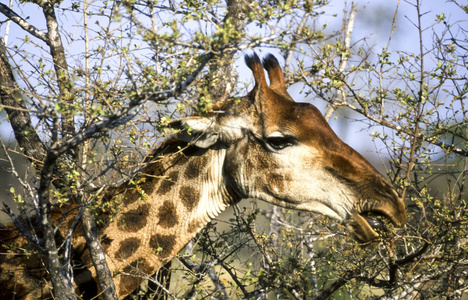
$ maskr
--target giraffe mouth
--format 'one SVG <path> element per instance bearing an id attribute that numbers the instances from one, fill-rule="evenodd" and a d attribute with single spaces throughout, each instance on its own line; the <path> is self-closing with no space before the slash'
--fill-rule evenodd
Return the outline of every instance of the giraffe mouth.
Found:
<path id="1" fill-rule="evenodd" d="M 379 237 L 389 237 L 394 230 L 395 227 L 401 226 L 402 222 L 394 218 L 393 216 L 382 211 L 366 211 L 360 213 L 356 212 L 352 214 L 347 225 L 349 231 L 352 237 L 359 242 L 364 243 L 369 242 Z"/>
<path id="2" fill-rule="evenodd" d="M 373 216 L 372 212 L 369 216 L 369 214 L 363 215 L 364 218 L 371 227 L 375 230 L 381 230 L 385 228 L 385 225 L 383 219 L 382 221 L 380 216 Z"/>
<path id="3" fill-rule="evenodd" d="M 365 220 L 371 227 L 372 229 L 377 230 L 390 230 L 394 227 L 398 227 L 401 225 L 399 221 L 394 218 L 390 215 L 380 211 L 369 211 L 367 212 L 361 213 L 362 216 Z"/>

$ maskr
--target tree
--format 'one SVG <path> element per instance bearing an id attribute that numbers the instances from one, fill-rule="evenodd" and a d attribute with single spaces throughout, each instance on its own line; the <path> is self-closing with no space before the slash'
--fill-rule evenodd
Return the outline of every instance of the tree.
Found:
<path id="1" fill-rule="evenodd" d="M 280 298 L 324 298 L 340 294 L 365 298 L 377 293 L 389 298 L 422 297 L 461 297 L 466 291 L 467 261 L 466 168 L 468 155 L 465 100 L 468 89 L 466 67 L 466 31 L 441 12 L 429 30 L 422 23 L 429 17 L 418 0 L 411 3 L 417 16 L 410 20 L 418 32 L 419 49 L 416 54 L 391 50 L 391 41 L 400 11 L 397 6 L 387 46 L 377 53 L 363 41 L 350 45 L 357 6 L 352 4 L 340 31 L 328 34 L 316 22 L 323 12 L 327 1 L 150 1 L 72 2 L 30 1 L 12 9 L 0 3 L 0 12 L 25 33 L 19 45 L 0 42 L 0 98 L 21 152 L 34 168 L 34 175 L 17 174 L 13 160 L 11 166 L 22 186 L 22 191 L 10 190 L 15 208 L 4 206 L 13 223 L 28 240 L 33 250 L 46 252 L 48 269 L 56 298 L 75 298 L 70 269 L 70 239 L 77 222 L 82 223 L 101 285 L 108 286 L 103 297 L 109 299 L 116 297 L 96 231 L 95 211 L 115 208 L 98 200 L 102 191 L 131 177 L 142 163 L 142 157 L 164 137 L 163 127 L 170 119 L 194 112 L 209 114 L 215 102 L 243 93 L 243 82 L 239 83 L 234 63 L 246 49 L 267 48 L 282 54 L 290 83 L 302 83 L 305 96 L 312 95 L 329 103 L 327 117 L 354 112 L 354 116 L 374 127 L 373 137 L 388 160 L 388 177 L 406 200 L 409 213 L 407 225 L 402 229 L 387 228 L 378 242 L 363 246 L 346 242 L 342 226 L 334 226 L 321 217 L 251 203 L 251 211 L 235 207 L 227 229 L 222 231 L 212 224 L 180 255 L 173 281 L 183 282 L 172 289 L 170 296 L 181 298 L 211 295 L 219 298 L 250 297 L 265 298 L 274 293 Z M 64 245 L 56 244 L 54 237 L 59 223 L 52 213 L 57 206 L 66 211 L 78 207 L 79 213 L 67 232 Z M 17 12 L 24 8 L 37 10 L 45 22 L 45 30 Z M 452 1 L 449 5 L 466 12 L 468 8 Z"/>

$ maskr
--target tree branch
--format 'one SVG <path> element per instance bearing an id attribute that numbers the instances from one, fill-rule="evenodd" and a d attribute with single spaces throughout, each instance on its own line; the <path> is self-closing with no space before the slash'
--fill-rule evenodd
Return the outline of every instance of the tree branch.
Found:
<path id="1" fill-rule="evenodd" d="M 74 291 L 73 284 L 68 272 L 66 271 L 66 267 L 61 263 L 57 245 L 55 239 L 55 230 L 50 217 L 52 205 L 50 201 L 50 189 L 56 163 L 56 158 L 50 156 L 49 153 L 44 162 L 44 166 L 41 171 L 40 176 L 38 192 L 40 214 L 39 217 L 41 230 L 44 242 L 43 247 L 45 251 L 47 262 L 47 269 L 49 273 L 53 288 L 54 297 L 58 299 L 76 299 L 76 295 Z"/>
<path id="2" fill-rule="evenodd" d="M 227 296 L 226 288 L 219 278 L 218 274 L 214 271 L 212 266 L 216 264 L 216 262 L 212 262 L 211 264 L 207 264 L 203 263 L 198 265 L 193 262 L 189 260 L 184 259 L 180 259 L 183 265 L 189 269 L 195 272 L 199 278 L 197 281 L 197 283 L 203 279 L 207 275 L 209 276 L 213 283 L 217 291 L 221 293 L 220 299 L 226 300 L 229 299 Z M 185 299 L 193 297 L 192 292 L 193 294 L 193 289 L 186 293 L 183 298 Z"/>
<path id="3" fill-rule="evenodd" d="M 23 152 L 36 169 L 38 171 L 42 168 L 38 162 L 43 162 L 46 156 L 46 150 L 41 140 L 37 134 L 33 125 L 28 111 L 19 88 L 16 81 L 8 59 L 7 51 L 2 39 L 0 37 L 0 102 L 6 111 L 16 139 Z"/>
<path id="4" fill-rule="evenodd" d="M 137 95 L 132 102 L 139 103 L 145 100 L 149 100 L 153 102 L 160 102 L 179 95 L 192 83 L 203 69 L 208 62 L 214 55 L 211 51 L 201 56 L 200 60 L 200 64 L 194 72 L 184 81 L 175 85 L 174 87 L 164 91 L 153 92 L 144 90 L 142 91 L 138 91 Z"/>
<path id="5" fill-rule="evenodd" d="M 429 247 L 430 244 L 427 242 L 425 242 L 423 246 L 417 251 L 413 253 L 408 255 L 405 257 L 401 259 L 396 260 L 395 263 L 397 266 L 401 266 L 411 262 L 414 262 L 414 260 L 426 252 Z"/>
<path id="6" fill-rule="evenodd" d="M 348 272 L 343 276 L 341 277 L 332 284 L 326 288 L 321 291 L 319 295 L 314 299 L 318 300 L 322 300 L 329 299 L 330 296 L 336 291 L 346 284 L 351 278 L 351 274 L 352 273 Z"/>
<path id="7" fill-rule="evenodd" d="M 50 42 L 48 35 L 44 32 L 41 31 L 32 25 L 22 18 L 12 10 L 6 5 L 2 3 L 0 3 L 0 12 L 2 13 L 8 18 L 13 21 L 23 29 L 29 33 L 43 41 L 47 44 L 51 43 Z"/>
<path id="8" fill-rule="evenodd" d="M 74 135 L 75 131 L 74 114 L 74 108 L 73 108 L 75 96 L 74 88 L 68 70 L 68 66 L 65 53 L 59 31 L 59 27 L 53 4 L 48 3 L 42 6 L 44 15 L 46 19 L 46 23 L 48 30 L 50 53 L 53 59 L 53 63 L 59 88 L 59 101 L 58 103 L 60 107 L 62 115 L 62 137 L 69 138 Z"/>
<path id="9" fill-rule="evenodd" d="M 236 53 L 240 42 L 245 33 L 245 25 L 244 0 L 227 0 L 226 14 L 223 20 L 223 33 L 226 32 L 231 36 L 226 44 L 216 45 L 212 45 L 212 47 L 221 49 L 221 54 L 211 61 L 209 71 L 206 80 L 210 97 L 217 102 L 221 102 L 230 96 L 235 87 L 237 80 L 237 73 L 233 63 L 235 53 Z"/>
<path id="10" fill-rule="evenodd" d="M 414 135 L 413 131 L 408 129 L 392 123 L 383 118 L 378 118 L 369 113 L 366 109 L 362 109 L 353 105 L 348 102 L 344 102 L 338 103 L 332 101 L 328 99 L 314 87 L 307 78 L 305 74 L 302 74 L 302 78 L 306 81 L 306 83 L 316 94 L 318 96 L 332 105 L 336 109 L 340 107 L 347 107 L 356 112 L 362 115 L 369 120 L 375 123 L 394 130 L 398 132 L 406 134 L 410 136 Z M 435 137 L 431 137 L 425 136 L 420 130 L 415 137 L 423 141 L 437 146 L 449 153 L 453 153 L 467 157 L 468 157 L 468 151 L 461 148 L 457 147 L 453 144 L 448 145 Z M 346 81 L 342 81 L 350 92 L 353 99 L 354 99 L 363 107 L 365 102 L 368 102 L 363 97 L 356 93 L 350 85 Z"/>
<path id="11" fill-rule="evenodd" d="M 395 274 L 390 274 L 390 280 L 378 280 L 355 274 L 351 271 L 348 271 L 342 276 L 332 284 L 326 288 L 321 290 L 320 294 L 318 295 L 316 299 L 327 299 L 335 292 L 343 286 L 350 280 L 354 278 L 355 279 L 362 282 L 365 282 L 371 286 L 379 288 L 389 288 L 395 284 L 394 277 L 395 279 Z M 389 272 L 396 272 L 398 267 L 414 261 L 414 259 L 422 255 L 429 247 L 429 243 L 426 242 L 419 250 L 401 259 L 395 261 L 395 263 L 390 268 Z"/>
<path id="12" fill-rule="evenodd" d="M 354 23 L 357 11 L 357 2 L 352 2 L 351 12 L 350 12 L 348 20 L 343 22 L 343 27 L 346 27 L 346 30 L 344 32 L 344 48 L 342 51 L 340 59 L 339 70 L 340 74 L 343 74 L 347 64 L 348 58 L 348 52 L 350 47 L 351 37 L 352 32 L 354 27 Z M 325 112 L 324 116 L 327 121 L 331 118 L 335 110 L 334 106 L 332 104 L 328 104 L 328 107 Z M 346 103 L 346 97 L 343 86 L 339 91 L 339 96 L 336 102 L 342 103 Z"/>

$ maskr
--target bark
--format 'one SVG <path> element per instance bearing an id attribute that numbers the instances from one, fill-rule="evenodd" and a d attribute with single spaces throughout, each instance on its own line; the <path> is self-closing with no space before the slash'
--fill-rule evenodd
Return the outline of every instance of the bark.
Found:
<path id="1" fill-rule="evenodd" d="M 62 136 L 66 139 L 74 135 L 75 131 L 74 116 L 75 112 L 73 107 L 75 98 L 73 83 L 68 72 L 68 66 L 62 42 L 60 37 L 57 19 L 54 8 L 51 4 L 47 3 L 42 7 L 45 18 L 48 31 L 50 53 L 53 59 L 53 63 L 56 74 L 59 90 L 59 103 L 62 104 L 61 112 L 62 116 Z"/>
<path id="2" fill-rule="evenodd" d="M 53 171 L 55 168 L 56 157 L 51 157 L 50 152 L 45 161 L 40 177 L 40 181 L 38 193 L 40 206 L 40 220 L 44 243 L 43 249 L 44 248 L 47 259 L 47 268 L 52 284 L 54 297 L 57 299 L 76 299 L 72 281 L 64 265 L 61 261 L 59 255 L 58 248 L 55 241 L 55 231 L 50 216 L 52 206 L 50 202 L 50 189 L 53 176 Z"/>
<path id="3" fill-rule="evenodd" d="M 41 225 L 44 236 L 44 247 L 47 257 L 48 267 L 54 289 L 53 290 L 55 297 L 62 299 L 76 299 L 70 278 L 67 274 L 65 266 L 69 262 L 60 262 L 58 251 L 54 236 L 54 228 L 50 221 L 50 210 L 49 191 L 53 172 L 60 179 L 65 178 L 66 169 L 64 166 L 77 165 L 75 149 L 84 139 L 75 139 L 74 109 L 73 107 L 75 98 L 73 83 L 70 78 L 66 57 L 59 33 L 59 28 L 53 5 L 47 2 L 37 2 L 43 9 L 48 31 L 46 34 L 38 30 L 28 23 L 7 7 L 0 5 L 0 11 L 14 21 L 23 28 L 49 45 L 57 78 L 62 121 L 61 126 L 63 143 L 54 143 L 57 147 L 53 147 L 47 151 L 38 136 L 31 122 L 30 117 L 23 100 L 7 58 L 5 46 L 0 42 L 0 82 L 2 82 L 0 89 L 1 102 L 5 107 L 14 131 L 16 140 L 30 160 L 36 165 L 36 169 L 41 175 L 41 185 L 39 196 Z M 115 287 L 113 283 L 111 273 L 107 266 L 104 253 L 100 245 L 97 228 L 91 214 L 85 210 L 82 218 L 86 238 L 103 292 L 104 299 L 116 299 Z M 54 183 L 55 188 L 60 189 L 66 187 L 67 183 L 57 179 Z M 55 164 L 62 154 L 68 154 L 67 163 Z M 49 154 L 48 166 L 41 167 L 45 157 Z M 84 205 L 80 200 L 78 196 L 77 201 L 78 205 Z M 90 137 L 92 134 L 87 133 L 82 138 Z M 53 165 L 53 169 L 49 168 Z"/>
<path id="4" fill-rule="evenodd" d="M 101 245 L 95 221 L 89 210 L 85 210 L 82 217 L 82 223 L 85 237 L 92 260 L 98 279 L 101 289 L 103 299 L 117 299 L 117 294 L 112 275 L 108 267 L 104 251 Z"/>
<path id="5" fill-rule="evenodd" d="M 75 99 L 73 82 L 68 71 L 68 66 L 65 53 L 59 32 L 57 20 L 53 6 L 48 3 L 42 6 L 48 30 L 49 44 L 59 88 L 59 100 L 62 104 L 62 119 L 61 123 L 62 129 L 62 139 L 67 140 L 76 136 L 75 130 L 74 113 L 75 115 L 74 103 Z M 94 266 L 96 270 L 97 278 L 102 290 L 102 295 L 103 299 L 117 299 L 116 289 L 109 269 L 105 258 L 105 254 L 101 246 L 97 227 L 94 218 L 89 210 L 84 210 L 82 217 L 82 221 L 84 233 Z M 83 141 L 65 148 L 70 159 L 69 162 L 72 168 L 77 169 L 78 152 L 75 148 Z M 75 200 L 79 206 L 86 206 L 82 196 L 78 196 Z M 64 173 L 64 170 L 59 171 Z"/>
<path id="6" fill-rule="evenodd" d="M 29 112 L 13 74 L 8 58 L 7 51 L 2 39 L 0 37 L 0 102 L 7 113 L 11 125 L 17 141 L 23 152 L 29 160 L 36 168 L 39 172 L 46 155 L 46 150 L 41 140 L 37 134 L 31 120 Z"/>
<path id="7" fill-rule="evenodd" d="M 227 44 L 219 46 L 220 54 L 215 57 L 217 58 L 210 63 L 210 71 L 207 77 L 210 97 L 217 102 L 222 101 L 228 97 L 235 87 L 237 80 L 237 73 L 233 61 L 238 48 L 238 45 L 245 33 L 245 14 L 243 9 L 245 4 L 243 0 L 227 0 L 227 12 L 223 22 L 224 31 L 228 31 L 232 34 L 231 38 Z"/>

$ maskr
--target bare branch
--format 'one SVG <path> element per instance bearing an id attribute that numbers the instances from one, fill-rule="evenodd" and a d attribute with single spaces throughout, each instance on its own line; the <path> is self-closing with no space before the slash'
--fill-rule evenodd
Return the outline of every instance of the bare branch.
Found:
<path id="1" fill-rule="evenodd" d="M 46 33 L 39 30 L 22 18 L 12 10 L 6 5 L 2 3 L 0 3 L 0 12 L 2 13 L 8 18 L 13 21 L 17 24 L 23 29 L 29 33 L 43 41 L 47 44 L 51 43 L 50 42 L 48 35 Z"/>
<path id="2" fill-rule="evenodd" d="M 340 62 L 338 70 L 342 75 L 346 67 L 348 59 L 348 52 L 350 48 L 351 36 L 354 26 L 355 19 L 357 11 L 357 3 L 352 1 L 351 11 L 347 20 L 347 23 L 345 20 L 343 26 L 347 28 L 344 32 L 344 48 L 342 51 L 340 58 Z M 325 112 L 324 116 L 327 121 L 331 118 L 333 114 L 335 109 L 334 109 L 333 105 L 327 104 L 328 107 Z M 339 96 L 336 102 L 342 103 L 346 102 L 346 96 L 343 88 L 340 88 L 338 96 Z"/>

